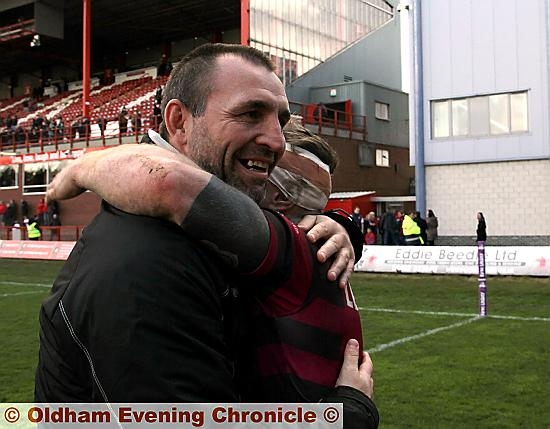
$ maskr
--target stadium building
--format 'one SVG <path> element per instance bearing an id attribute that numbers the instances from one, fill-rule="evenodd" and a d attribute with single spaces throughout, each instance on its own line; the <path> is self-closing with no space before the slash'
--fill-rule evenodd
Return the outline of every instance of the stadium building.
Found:
<path id="1" fill-rule="evenodd" d="M 409 164 L 407 94 L 402 91 L 400 56 L 400 25 L 395 12 L 396 1 L 372 0 L 281 0 L 201 1 L 173 0 L 157 3 L 150 1 L 71 0 L 44 2 L 29 0 L 13 0 L 0 4 L 0 119 L 0 179 L 0 200 L 26 200 L 34 211 L 43 195 L 48 184 L 69 159 L 96 148 L 138 141 L 147 128 L 157 128 L 160 117 L 155 108 L 155 91 L 166 82 L 167 74 L 177 59 L 198 45 L 208 42 L 245 43 L 264 51 L 277 64 L 279 76 L 286 85 L 292 112 L 301 115 L 306 126 L 325 137 L 341 156 L 341 162 L 334 179 L 334 192 L 368 191 L 371 206 L 381 212 L 387 204 L 397 208 L 414 205 L 414 170 Z M 88 193 L 75 200 L 60 202 L 63 225 L 85 225 L 97 211 L 98 201 L 95 195 Z M 127 110 L 128 124 L 125 133 L 118 119 L 122 109 Z M 13 114 L 17 125 L 6 123 Z M 60 117 L 63 127 L 52 125 Z M 140 125 L 136 125 L 138 111 Z"/>
<path id="2" fill-rule="evenodd" d="M 425 204 L 439 216 L 440 244 L 473 244 L 476 226 L 476 213 L 482 211 L 487 219 L 488 243 L 500 245 L 550 245 L 550 223 L 547 216 L 550 211 L 550 149 L 549 100 L 550 6 L 548 0 L 455 1 L 447 0 L 426 0 L 421 2 L 421 32 L 416 47 L 422 51 L 421 76 L 423 85 L 422 112 L 424 119 L 424 158 L 416 157 L 415 131 L 411 131 L 411 156 L 416 167 L 425 167 Z M 413 9 L 402 7 L 400 15 L 412 15 Z"/>

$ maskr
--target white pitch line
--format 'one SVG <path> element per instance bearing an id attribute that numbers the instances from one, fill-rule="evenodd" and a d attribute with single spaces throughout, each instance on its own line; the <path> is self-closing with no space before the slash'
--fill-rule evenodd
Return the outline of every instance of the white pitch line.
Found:
<path id="1" fill-rule="evenodd" d="M 397 313 L 412 314 L 443 316 L 470 317 L 474 317 L 479 315 L 473 313 L 466 313 L 444 312 L 425 311 L 415 310 L 399 310 L 395 309 L 373 308 L 369 308 L 359 307 L 359 310 L 377 312 Z M 490 314 L 484 317 L 489 318 L 510 320 L 533 321 L 539 321 L 550 322 L 550 318 L 540 317 L 507 316 L 501 315 L 492 315 Z"/>
<path id="2" fill-rule="evenodd" d="M 388 343 L 379 345 L 366 351 L 370 353 L 379 352 L 398 345 L 411 341 L 435 334 L 440 332 L 460 327 L 473 322 L 481 319 L 480 315 L 451 325 L 450 325 L 437 328 L 429 330 L 422 332 L 422 333 L 392 341 Z"/>
<path id="3" fill-rule="evenodd" d="M 0 294 L 0 298 L 15 296 L 31 294 L 35 294 L 42 293 L 41 291 L 29 291 L 25 292 L 9 293 L 4 294 Z"/>
<path id="4" fill-rule="evenodd" d="M 5 285 L 24 286 L 33 286 L 47 288 L 51 288 L 52 286 L 51 284 L 33 283 L 14 282 L 8 281 L 4 281 L 0 280 L 0 285 L 4 284 Z"/>

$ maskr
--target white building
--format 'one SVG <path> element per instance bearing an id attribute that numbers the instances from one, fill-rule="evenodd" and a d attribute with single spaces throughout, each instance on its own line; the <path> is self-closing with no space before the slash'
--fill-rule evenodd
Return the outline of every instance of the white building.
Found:
<path id="1" fill-rule="evenodd" d="M 472 244 L 477 222 L 476 213 L 482 211 L 487 219 L 488 244 L 511 244 L 550 245 L 550 87 L 549 82 L 550 22 L 550 0 L 422 0 L 421 5 L 422 17 L 423 89 L 426 208 L 432 208 L 439 219 L 441 243 Z M 414 163 L 414 140 L 410 148 Z"/>

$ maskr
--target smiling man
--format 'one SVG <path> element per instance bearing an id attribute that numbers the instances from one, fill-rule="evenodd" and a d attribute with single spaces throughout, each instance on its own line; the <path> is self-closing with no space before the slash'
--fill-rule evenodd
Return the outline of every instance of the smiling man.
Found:
<path id="1" fill-rule="evenodd" d="M 242 217 L 259 226 L 255 238 L 262 236 L 261 245 L 240 260 L 227 252 L 223 242 L 215 249 L 193 238 L 175 223 L 151 217 L 131 215 L 103 202 L 101 212 L 85 230 L 55 282 L 50 296 L 44 301 L 40 315 L 40 348 L 34 399 L 39 402 L 232 402 L 239 399 L 234 384 L 231 316 L 232 294 L 229 287 L 234 271 L 225 268 L 227 260 L 244 272 L 260 265 L 268 253 L 269 230 L 266 218 L 260 212 L 240 207 Z M 187 194 L 181 196 L 188 228 L 201 228 L 201 222 L 195 223 L 194 214 L 208 212 L 222 219 L 225 211 L 210 197 L 220 192 L 239 192 L 232 188 L 225 190 L 220 185 L 225 181 L 258 201 L 265 193 L 266 179 L 285 149 L 282 128 L 290 116 L 284 89 L 268 59 L 255 49 L 236 45 L 205 45 L 188 54 L 173 71 L 164 91 L 163 104 L 166 136 L 174 151 L 185 154 L 208 172 L 187 185 Z M 162 167 L 143 156 L 143 162 L 152 178 L 169 174 Z M 339 271 L 349 266 L 349 255 L 341 260 L 337 258 L 329 274 L 334 281 Z M 229 239 L 233 244 L 242 240 L 235 225 L 225 223 L 223 227 L 236 232 Z M 139 177 L 116 177 L 111 185 L 116 188 L 124 181 Z M 161 189 L 152 199 L 160 204 L 165 196 Z M 337 240 L 324 247 L 325 258 Z M 204 240 L 217 232 L 206 230 Z"/>

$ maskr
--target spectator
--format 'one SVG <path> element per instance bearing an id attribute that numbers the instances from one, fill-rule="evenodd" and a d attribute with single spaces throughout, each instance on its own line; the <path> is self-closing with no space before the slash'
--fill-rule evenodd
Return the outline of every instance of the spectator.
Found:
<path id="1" fill-rule="evenodd" d="M 98 116 L 97 123 L 98 125 L 100 130 L 101 136 L 104 136 L 105 130 L 107 126 L 107 121 L 104 117 L 100 116 L 99 118 Z"/>
<path id="2" fill-rule="evenodd" d="M 427 244 L 431 246 L 435 245 L 435 241 L 437 240 L 438 236 L 438 219 L 435 215 L 432 209 L 429 209 L 426 222 L 427 222 Z"/>
<path id="3" fill-rule="evenodd" d="M 140 111 L 136 111 L 136 112 L 134 115 L 133 120 L 134 130 L 136 134 L 140 134 L 142 125 L 141 113 Z"/>
<path id="4" fill-rule="evenodd" d="M 3 226 L 4 224 L 4 216 L 7 210 L 7 205 L 3 202 L 5 201 L 0 200 L 0 226 Z"/>
<path id="5" fill-rule="evenodd" d="M 427 227 L 428 227 L 427 223 L 425 219 L 421 218 L 421 215 L 419 211 L 416 211 L 415 215 L 416 215 L 414 220 L 420 228 L 420 235 L 422 239 L 424 246 L 427 242 Z"/>
<path id="6" fill-rule="evenodd" d="M 21 213 L 20 213 L 22 217 L 28 217 L 29 213 L 29 206 L 26 200 L 22 199 L 20 201 Z"/>
<path id="7" fill-rule="evenodd" d="M 364 220 L 361 214 L 360 209 L 359 207 L 355 207 L 352 216 L 353 221 L 354 221 L 362 233 L 364 232 Z"/>
<path id="8" fill-rule="evenodd" d="M 4 215 L 4 223 L 9 226 L 13 225 L 16 219 L 17 215 L 17 206 L 16 202 L 12 198 L 7 204 L 6 211 Z"/>
<path id="9" fill-rule="evenodd" d="M 320 124 L 321 124 L 327 113 L 327 109 L 325 105 L 321 102 L 320 102 L 316 105 L 315 112 L 315 117 Z"/>
<path id="10" fill-rule="evenodd" d="M 396 210 L 394 214 L 395 219 L 397 223 L 397 237 L 396 244 L 401 245 L 405 244 L 404 236 L 403 231 L 403 227 L 404 215 L 400 210 Z"/>
<path id="11" fill-rule="evenodd" d="M 81 120 L 80 118 L 76 118 L 71 124 L 71 139 L 74 140 L 77 138 L 77 134 L 79 138 L 83 138 L 85 136 L 80 135 L 80 133 L 79 131 L 81 127 Z"/>
<path id="12" fill-rule="evenodd" d="M 163 86 L 159 85 L 156 90 L 154 98 L 155 104 L 156 104 L 160 105 L 162 100 L 162 87 Z"/>
<path id="13" fill-rule="evenodd" d="M 376 244 L 376 236 L 373 231 L 370 227 L 367 227 L 367 230 L 364 236 L 364 243 L 367 245 L 372 245 Z"/>
<path id="14" fill-rule="evenodd" d="M 51 217 L 50 226 L 52 227 L 50 231 L 50 240 L 55 240 L 59 241 L 60 239 L 60 230 L 59 226 L 61 226 L 61 222 L 58 214 L 57 213 L 53 213 Z"/>
<path id="15" fill-rule="evenodd" d="M 167 58 L 166 54 L 162 54 L 161 61 L 157 69 L 157 75 L 160 76 L 169 76 L 171 72 L 173 67 L 171 62 Z"/>
<path id="16" fill-rule="evenodd" d="M 37 219 L 40 224 L 41 225 L 48 226 L 49 223 L 47 217 L 47 213 L 48 209 L 44 198 L 41 198 L 36 208 L 36 213 Z"/>
<path id="17" fill-rule="evenodd" d="M 381 218 L 380 225 L 380 231 L 382 235 L 382 245 L 395 245 L 399 244 L 399 226 L 394 215 L 389 207 Z"/>
<path id="18" fill-rule="evenodd" d="M 484 242 L 487 240 L 486 227 L 486 221 L 482 212 L 478 212 L 477 215 L 478 222 L 477 227 L 476 233 L 477 235 L 477 241 L 480 242 L 480 241 Z"/>
<path id="19" fill-rule="evenodd" d="M 365 233 L 368 228 L 370 228 L 375 238 L 375 243 L 377 242 L 378 230 L 378 225 L 379 223 L 374 212 L 372 211 L 370 212 L 369 212 L 365 218 L 364 223 L 364 227 Z"/>
<path id="20" fill-rule="evenodd" d="M 91 132 L 91 125 L 90 121 L 87 117 L 83 116 L 82 116 L 80 120 L 79 133 L 81 139 L 85 139 L 87 142 L 90 138 Z"/>
<path id="21" fill-rule="evenodd" d="M 416 215 L 416 211 L 410 211 L 409 214 L 405 214 L 403 220 L 402 224 L 402 228 L 404 239 L 404 245 L 423 245 L 423 240 L 420 234 L 421 231 L 419 225 L 415 221 Z"/>
<path id="22" fill-rule="evenodd" d="M 26 225 L 27 231 L 27 236 L 29 240 L 40 240 L 41 236 L 41 232 L 38 215 L 35 215 L 32 219 L 28 221 Z"/>
<path id="23" fill-rule="evenodd" d="M 152 120 L 154 129 L 157 130 L 159 129 L 159 126 L 162 120 L 161 108 L 161 104 L 155 104 L 153 111 L 153 116 Z"/>
<path id="24" fill-rule="evenodd" d="M 125 106 L 123 106 L 120 112 L 118 117 L 119 127 L 119 133 L 124 136 L 127 132 L 128 122 L 128 113 Z"/>
<path id="25" fill-rule="evenodd" d="M 64 124 L 61 115 L 56 115 L 50 124 L 50 133 L 51 135 L 54 139 L 56 141 L 62 140 L 64 135 Z"/>

